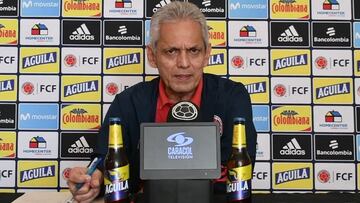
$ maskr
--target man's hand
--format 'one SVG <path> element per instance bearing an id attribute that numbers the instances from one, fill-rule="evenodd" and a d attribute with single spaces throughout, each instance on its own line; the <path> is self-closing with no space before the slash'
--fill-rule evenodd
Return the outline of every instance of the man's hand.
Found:
<path id="1" fill-rule="evenodd" d="M 103 182 L 103 175 L 101 171 L 97 169 L 96 170 L 90 178 L 90 176 L 86 174 L 87 170 L 87 168 L 83 167 L 75 167 L 70 170 L 69 177 L 67 181 L 68 187 L 69 185 L 69 189 L 73 196 L 74 200 L 75 200 L 80 203 L 89 203 L 97 197 L 100 192 L 100 187 Z M 77 183 L 84 183 L 84 185 L 79 189 L 75 188 Z"/>

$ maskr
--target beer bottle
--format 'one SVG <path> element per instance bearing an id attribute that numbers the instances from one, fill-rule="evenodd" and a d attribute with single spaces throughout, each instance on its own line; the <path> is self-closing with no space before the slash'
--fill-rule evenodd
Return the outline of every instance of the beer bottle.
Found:
<path id="1" fill-rule="evenodd" d="M 105 168 L 104 173 L 104 177 L 105 193 L 104 197 L 105 203 L 129 203 L 129 187 L 128 183 L 129 175 L 129 162 L 125 150 L 123 143 L 121 119 L 117 117 L 113 117 L 109 119 L 109 136 L 108 151 L 104 163 Z"/>
<path id="2" fill-rule="evenodd" d="M 227 198 L 228 202 L 251 203 L 251 189 L 252 169 L 252 165 L 251 160 L 247 151 L 246 142 L 245 119 L 237 116 L 234 120 L 233 132 L 232 151 L 231 155 L 227 163 L 227 167 L 228 171 L 227 176 L 227 182 L 226 186 L 227 192 Z"/>

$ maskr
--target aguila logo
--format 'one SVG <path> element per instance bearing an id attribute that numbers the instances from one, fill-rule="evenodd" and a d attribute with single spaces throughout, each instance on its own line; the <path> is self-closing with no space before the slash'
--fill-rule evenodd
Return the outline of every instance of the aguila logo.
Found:
<path id="1" fill-rule="evenodd" d="M 321 56 L 317 57 L 315 60 L 315 64 L 318 69 L 322 69 L 326 68 L 326 67 L 328 63 L 327 59 L 325 57 Z"/>
<path id="2" fill-rule="evenodd" d="M 244 63 L 244 59 L 240 56 L 234 56 L 231 61 L 232 62 L 232 66 L 235 68 L 243 68 Z"/>
<path id="3" fill-rule="evenodd" d="M 281 84 L 277 84 L 273 89 L 275 95 L 279 97 L 281 97 L 285 95 L 287 91 L 285 86 Z"/>
<path id="4" fill-rule="evenodd" d="M 35 89 L 33 84 L 29 82 L 25 82 L 22 86 L 22 89 L 23 93 L 28 95 L 33 93 L 34 89 Z"/>
<path id="5" fill-rule="evenodd" d="M 112 83 L 108 83 L 106 86 L 106 93 L 112 96 L 118 93 L 119 89 L 118 85 L 116 83 L 110 82 Z"/>
<path id="6" fill-rule="evenodd" d="M 65 56 L 64 61 L 65 65 L 68 67 L 72 67 L 76 65 L 77 61 L 76 56 L 72 54 L 69 54 Z"/>

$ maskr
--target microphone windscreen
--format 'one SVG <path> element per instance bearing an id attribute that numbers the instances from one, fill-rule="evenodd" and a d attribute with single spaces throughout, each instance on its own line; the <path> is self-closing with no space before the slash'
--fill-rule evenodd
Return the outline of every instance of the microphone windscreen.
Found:
<path id="1" fill-rule="evenodd" d="M 193 103 L 189 101 L 181 101 L 171 106 L 173 107 L 169 110 L 167 118 L 167 122 L 195 122 L 200 121 L 200 115 L 199 117 L 200 112 L 198 107 Z"/>

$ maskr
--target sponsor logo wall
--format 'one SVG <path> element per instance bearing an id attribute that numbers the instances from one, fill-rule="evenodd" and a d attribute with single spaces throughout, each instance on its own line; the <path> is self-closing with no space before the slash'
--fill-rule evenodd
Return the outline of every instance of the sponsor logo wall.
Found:
<path id="1" fill-rule="evenodd" d="M 253 119 L 258 135 L 256 156 L 257 160 L 253 175 L 253 189 L 262 192 L 298 191 L 302 192 L 337 191 L 359 192 L 360 185 L 360 0 L 185 0 L 195 3 L 208 19 L 208 30 L 212 51 L 204 72 L 219 75 L 244 84 L 252 100 Z M 97 133 L 115 95 L 140 82 L 150 80 L 158 76 L 158 71 L 147 63 L 145 46 L 149 43 L 150 19 L 153 14 L 174 0 L 0 0 L 0 191 L 14 192 L 40 189 L 45 190 L 63 190 L 67 188 L 65 179 L 71 166 L 87 166 L 96 145 Z"/>

